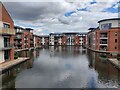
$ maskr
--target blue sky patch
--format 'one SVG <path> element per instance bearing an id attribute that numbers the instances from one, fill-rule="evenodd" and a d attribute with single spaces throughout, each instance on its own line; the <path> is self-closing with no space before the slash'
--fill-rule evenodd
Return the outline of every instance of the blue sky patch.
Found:
<path id="1" fill-rule="evenodd" d="M 77 11 L 87 11 L 87 8 L 85 8 L 79 9 L 78 7 Z"/>
<path id="2" fill-rule="evenodd" d="M 64 14 L 64 16 L 68 17 L 72 15 L 72 14 L 77 12 L 73 11 L 70 11 L 72 12 L 68 12 Z"/>
<path id="3" fill-rule="evenodd" d="M 98 3 L 94 0 L 91 2 L 89 3 L 92 4 Z"/>

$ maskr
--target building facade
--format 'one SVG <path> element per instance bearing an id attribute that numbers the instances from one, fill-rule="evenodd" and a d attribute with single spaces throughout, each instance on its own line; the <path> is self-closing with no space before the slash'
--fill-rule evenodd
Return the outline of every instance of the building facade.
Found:
<path id="1" fill-rule="evenodd" d="M 49 45 L 53 46 L 56 45 L 62 45 L 62 33 L 50 33 L 49 36 Z"/>
<path id="2" fill-rule="evenodd" d="M 95 29 L 90 31 L 87 36 L 88 42 L 87 47 L 91 49 L 101 51 L 116 52 L 120 52 L 120 18 L 113 18 L 109 19 L 106 19 L 98 21 L 99 25 L 99 28 L 95 28 Z"/>
<path id="3" fill-rule="evenodd" d="M 44 35 L 40 36 L 41 43 L 40 41 L 41 45 L 42 46 L 49 46 L 49 35 Z"/>
<path id="4" fill-rule="evenodd" d="M 40 37 L 41 36 L 34 35 L 34 47 L 36 48 L 40 48 L 41 47 L 41 43 L 42 41 Z"/>
<path id="5" fill-rule="evenodd" d="M 49 36 L 49 45 L 55 46 L 54 45 L 60 46 L 60 45 L 65 46 L 69 45 L 68 46 L 74 45 L 85 46 L 86 44 L 86 37 L 87 33 L 79 33 L 75 32 L 73 33 L 68 32 L 64 33 L 50 33 Z"/>
<path id="6" fill-rule="evenodd" d="M 17 26 L 14 27 L 16 33 L 15 36 L 14 40 L 15 44 L 14 42 L 15 49 L 27 49 L 35 47 L 34 46 L 34 42 L 33 31 L 32 33 L 33 29 L 29 28 L 24 28 Z"/>
<path id="7" fill-rule="evenodd" d="M 0 49 L 0 63 L 10 60 L 14 60 L 14 33 L 15 35 L 14 27 L 14 23 L 11 17 L 2 3 L 0 1 L 0 44 L 1 42 Z"/>

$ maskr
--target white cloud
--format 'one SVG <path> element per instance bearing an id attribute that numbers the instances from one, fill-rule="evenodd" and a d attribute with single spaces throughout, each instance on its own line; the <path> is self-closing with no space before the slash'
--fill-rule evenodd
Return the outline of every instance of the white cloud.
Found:
<path id="1" fill-rule="evenodd" d="M 102 19 L 109 18 L 118 17 L 118 13 L 102 12 L 105 9 L 111 7 L 119 1 L 117 0 L 109 0 L 105 2 L 106 1 L 100 0 L 96 0 L 97 3 L 91 4 L 89 2 L 94 0 L 85 0 L 80 2 L 79 0 L 49 0 L 49 2 L 45 2 L 43 0 L 37 1 L 39 0 L 34 0 L 34 3 L 33 0 L 27 1 L 29 0 L 22 0 L 19 2 L 28 2 L 32 1 L 32 3 L 23 3 L 13 4 L 13 5 L 9 3 L 7 4 L 5 4 L 10 13 L 14 20 L 17 25 L 20 25 L 27 26 L 25 25 L 37 27 L 34 31 L 35 34 L 47 34 L 51 32 L 68 32 L 66 31 L 73 32 L 71 31 L 82 32 L 87 31 L 88 28 L 92 27 L 96 27 L 98 26 L 97 22 Z M 76 13 L 71 14 L 69 17 L 65 17 L 64 14 L 71 11 L 75 11 Z M 81 9 L 86 7 L 87 11 L 78 11 L 76 10 L 77 8 Z M 3 0 L 7 2 L 10 0 Z M 10 1 L 14 1 L 16 0 L 12 0 Z M 117 7 L 117 5 L 114 6 Z M 43 2 L 40 2 L 41 1 Z M 36 2 L 38 3 L 35 3 Z"/>

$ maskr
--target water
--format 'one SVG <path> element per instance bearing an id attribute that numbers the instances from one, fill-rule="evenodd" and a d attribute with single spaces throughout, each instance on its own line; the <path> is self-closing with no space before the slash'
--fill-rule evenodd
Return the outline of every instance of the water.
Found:
<path id="1" fill-rule="evenodd" d="M 100 55 L 97 53 L 87 50 L 86 50 L 81 47 L 68 46 L 66 47 L 51 47 L 43 49 L 32 51 L 26 51 L 19 53 L 19 56 L 28 56 L 32 59 L 28 61 L 17 66 L 11 70 L 7 72 L 2 75 L 2 84 L 3 88 L 120 88 L 120 71 L 108 62 L 99 58 Z"/>

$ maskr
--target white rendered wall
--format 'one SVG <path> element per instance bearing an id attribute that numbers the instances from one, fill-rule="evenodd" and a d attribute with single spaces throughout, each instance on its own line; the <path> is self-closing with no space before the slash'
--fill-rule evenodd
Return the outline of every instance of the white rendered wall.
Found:
<path id="1" fill-rule="evenodd" d="M 4 48 L 4 37 L 0 36 L 0 49 Z"/>
<path id="2" fill-rule="evenodd" d="M 62 45 L 62 39 L 60 37 L 59 40 L 60 45 Z"/>
<path id="3" fill-rule="evenodd" d="M 42 37 L 42 45 L 44 45 L 45 41 L 44 42 L 44 37 Z"/>
<path id="4" fill-rule="evenodd" d="M 119 23 L 118 20 L 109 20 L 107 21 L 103 21 L 99 23 L 100 30 L 101 28 L 102 23 L 103 24 L 112 23 L 112 26 L 110 27 L 120 27 L 118 24 Z"/>
<path id="5" fill-rule="evenodd" d="M 5 61 L 4 58 L 4 51 L 0 51 L 0 63 L 4 62 Z"/>
<path id="6" fill-rule="evenodd" d="M 51 42 L 51 45 L 54 45 L 54 35 L 52 35 L 51 34 L 50 39 L 49 46 L 50 44 Z"/>
<path id="7" fill-rule="evenodd" d="M 34 46 L 35 48 L 36 41 L 36 37 L 34 35 Z"/>
<path id="8" fill-rule="evenodd" d="M 3 28 L 3 22 L 0 21 L 0 28 Z"/>

